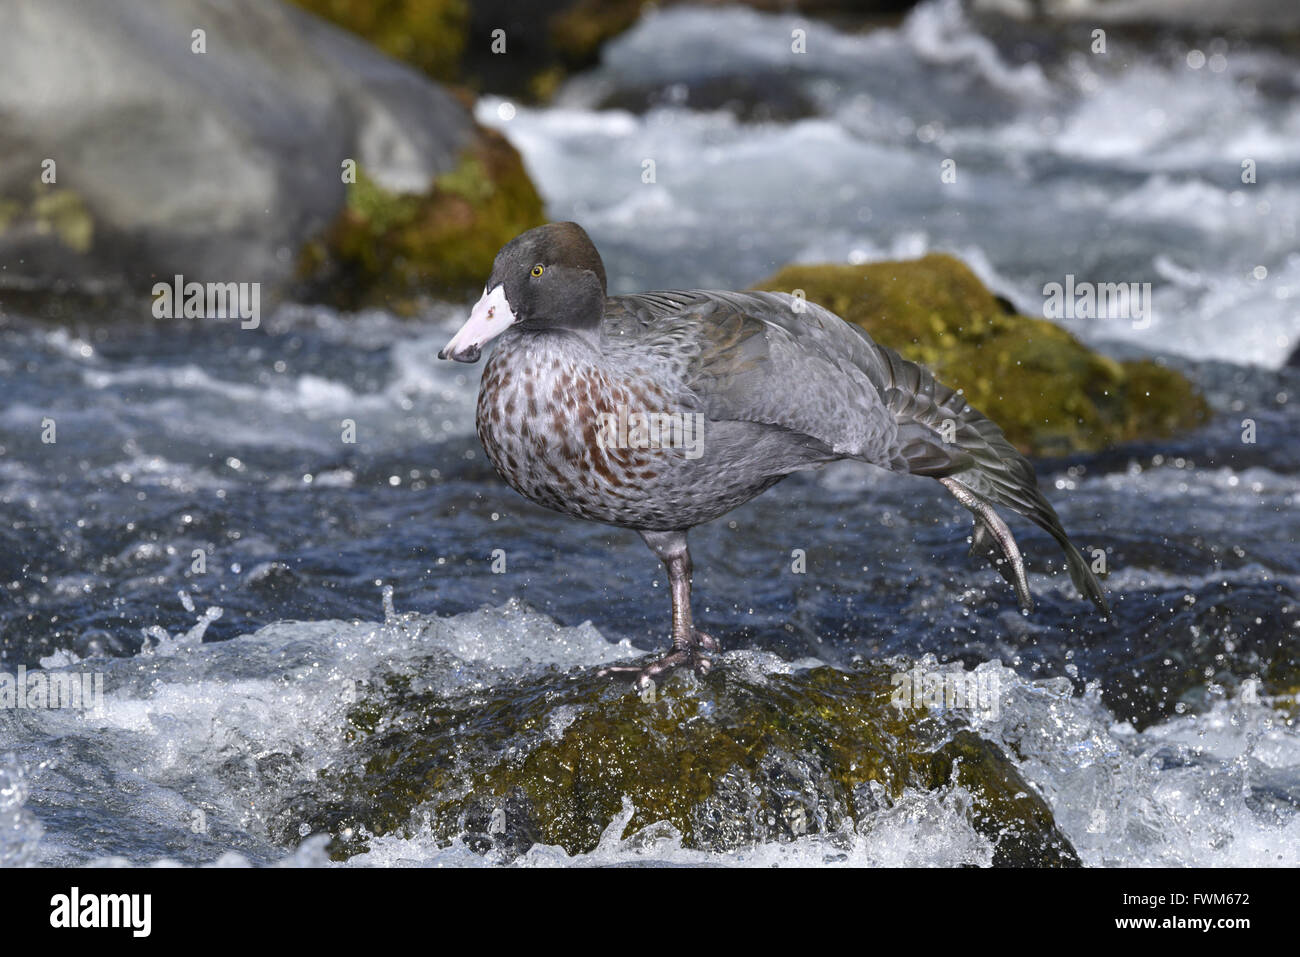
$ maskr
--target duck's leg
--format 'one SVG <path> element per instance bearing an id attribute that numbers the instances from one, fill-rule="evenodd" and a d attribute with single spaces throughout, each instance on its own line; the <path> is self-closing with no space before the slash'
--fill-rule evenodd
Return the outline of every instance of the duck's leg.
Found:
<path id="1" fill-rule="evenodd" d="M 687 533 L 683 531 L 660 532 L 641 531 L 642 537 L 663 563 L 668 573 L 672 600 L 672 649 L 665 655 L 646 666 L 611 666 L 601 670 L 600 674 L 632 677 L 642 689 L 673 668 L 690 663 L 699 676 L 707 674 L 713 665 L 707 653 L 718 650 L 718 643 L 710 636 L 694 628 L 690 600 L 692 565 L 687 544 Z"/>

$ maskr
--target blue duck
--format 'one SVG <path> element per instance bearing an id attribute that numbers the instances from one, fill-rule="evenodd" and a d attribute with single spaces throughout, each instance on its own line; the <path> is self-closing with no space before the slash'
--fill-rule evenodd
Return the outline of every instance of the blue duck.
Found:
<path id="1" fill-rule="evenodd" d="M 814 303 L 772 292 L 667 291 L 608 297 L 602 260 L 584 229 L 567 221 L 528 230 L 500 249 L 481 299 L 438 357 L 474 363 L 490 340 L 497 344 L 483 372 L 476 413 L 477 434 L 491 462 L 509 486 L 536 503 L 572 516 L 635 530 L 667 568 L 672 598 L 671 650 L 649 664 L 604 668 L 605 673 L 632 677 L 642 688 L 680 664 L 706 675 L 719 643 L 693 625 L 688 531 L 748 501 L 792 473 L 847 459 L 940 481 L 975 517 L 971 551 L 986 554 L 1026 609 L 1032 607 L 1022 557 L 1010 530 L 993 506 L 1002 506 L 1038 524 L 1060 545 L 1075 588 L 1108 615 L 1102 588 L 1038 487 L 1032 466 L 1005 438 L 1000 428 L 921 366 L 872 341 L 864 331 Z"/>

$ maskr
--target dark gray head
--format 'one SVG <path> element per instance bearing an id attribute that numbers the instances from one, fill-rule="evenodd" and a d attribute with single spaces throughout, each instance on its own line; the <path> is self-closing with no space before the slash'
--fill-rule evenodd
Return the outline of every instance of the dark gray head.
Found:
<path id="1" fill-rule="evenodd" d="M 561 222 L 538 227 L 516 237 L 498 252 L 482 297 L 472 309 L 471 316 L 438 356 L 465 362 L 476 362 L 484 346 L 511 325 L 537 329 L 554 328 L 578 330 L 595 328 L 602 318 L 606 293 L 606 278 L 601 258 L 584 229 L 574 222 Z"/>

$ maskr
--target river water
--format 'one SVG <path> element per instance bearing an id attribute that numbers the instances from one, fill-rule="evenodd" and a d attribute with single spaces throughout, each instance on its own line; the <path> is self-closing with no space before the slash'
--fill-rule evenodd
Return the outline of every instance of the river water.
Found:
<path id="1" fill-rule="evenodd" d="M 1065 278 L 1153 283 L 1153 320 L 1144 327 L 1114 316 L 1066 323 L 1112 354 L 1162 354 L 1205 389 L 1218 414 L 1205 430 L 1175 439 L 1038 464 L 1041 481 L 1078 544 L 1105 550 L 1115 621 L 1100 623 L 1043 561 L 1030 574 L 1039 607 L 1024 617 L 997 575 L 966 557 L 967 514 L 935 484 L 843 465 L 792 479 L 693 536 L 698 620 L 727 647 L 720 666 L 762 672 L 931 655 L 999 678 L 999 714 L 971 718 L 980 734 L 1006 748 L 1086 864 L 1300 864 L 1300 660 L 1300 375 L 1282 364 L 1299 335 L 1300 65 L 1273 50 L 1206 39 L 1199 59 L 1176 40 L 1092 56 L 1084 30 L 993 43 L 948 3 L 922 5 L 900 28 L 856 36 L 813 23 L 734 9 L 659 13 L 608 48 L 605 65 L 571 82 L 547 109 L 483 99 L 478 113 L 519 145 L 554 218 L 583 221 L 603 251 L 614 291 L 681 286 L 745 287 L 792 260 L 853 262 L 951 249 L 1027 313 L 1042 310 L 1042 285 Z M 321 774 L 358 764 L 347 711 L 398 673 L 451 700 L 472 690 L 522 688 L 557 669 L 584 669 L 664 644 L 669 597 L 660 567 L 634 533 L 571 521 L 523 502 L 494 475 L 472 432 L 478 369 L 435 360 L 466 304 L 435 305 L 417 320 L 288 304 L 250 332 L 221 321 L 40 324 L 10 312 L 0 322 L 0 670 L 96 671 L 106 691 L 96 711 L 0 709 L 0 863 L 327 861 L 325 841 L 306 820 L 285 839 L 284 814 L 321 790 Z M 911 795 L 830 842 L 821 834 L 714 852 L 625 838 L 617 825 L 587 854 L 536 845 L 511 861 L 542 865 L 654 859 L 727 863 L 989 863 L 956 789 Z M 462 841 L 415 827 L 373 838 L 350 864 L 495 862 Z M 786 89 L 796 116 L 737 116 L 696 101 L 738 76 L 759 90 Z M 804 28 L 809 52 L 794 75 L 780 72 L 792 30 Z M 1020 544 L 1031 557 L 1054 554 L 1046 536 L 1024 529 Z M 807 553 L 807 574 L 791 573 L 793 550 Z M 1257 183 L 1241 182 L 1242 160 L 1256 162 Z M 946 158 L 956 159 L 956 183 L 939 180 Z M 649 98 L 644 113 L 605 106 Z"/>

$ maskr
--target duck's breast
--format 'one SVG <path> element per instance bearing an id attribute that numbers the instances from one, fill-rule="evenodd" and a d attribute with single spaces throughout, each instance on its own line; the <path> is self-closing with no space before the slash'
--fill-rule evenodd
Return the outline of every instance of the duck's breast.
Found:
<path id="1" fill-rule="evenodd" d="M 479 395 L 476 419 L 479 437 L 490 460 L 507 483 L 532 501 L 583 518 L 639 528 L 668 512 L 656 493 L 671 474 L 687 464 L 703 418 L 678 407 L 649 374 L 615 373 L 589 358 L 541 341 L 512 343 L 496 350 L 485 369 Z"/>

